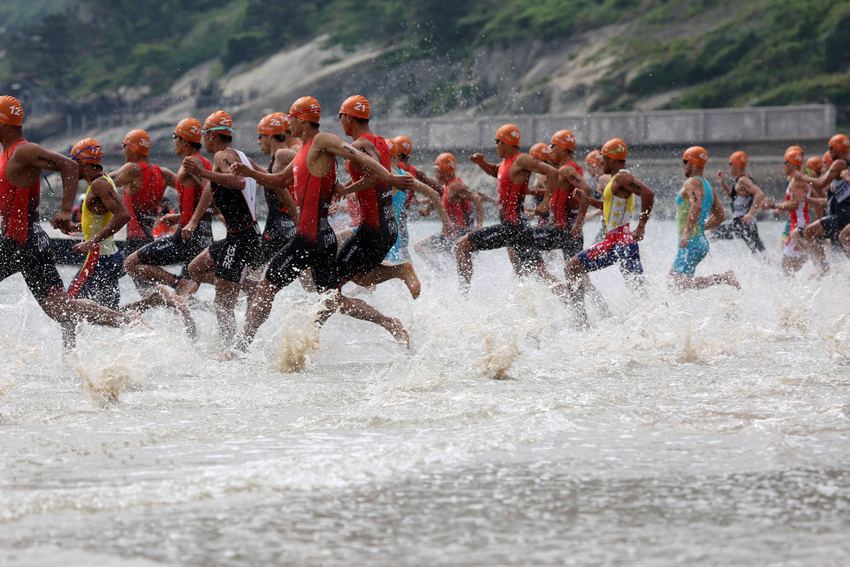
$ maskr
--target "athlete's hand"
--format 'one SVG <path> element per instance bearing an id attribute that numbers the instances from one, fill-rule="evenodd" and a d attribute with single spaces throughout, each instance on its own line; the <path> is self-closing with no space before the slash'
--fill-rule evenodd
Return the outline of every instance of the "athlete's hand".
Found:
<path id="1" fill-rule="evenodd" d="M 92 240 L 81 242 L 73 246 L 74 251 L 80 254 L 87 254 L 98 246 L 98 244 Z"/>
<path id="2" fill-rule="evenodd" d="M 191 239 L 194 234 L 197 227 L 197 223 L 191 220 L 181 231 L 181 237 L 183 240 L 187 240 Z"/>
<path id="3" fill-rule="evenodd" d="M 485 159 L 484 154 L 479 152 L 471 155 L 469 158 L 473 163 L 480 164 L 484 163 Z"/>
<path id="4" fill-rule="evenodd" d="M 202 177 L 202 171 L 206 171 L 202 164 L 197 158 L 191 157 L 185 157 L 182 163 L 183 170 L 190 175 L 198 177 Z"/>
<path id="5" fill-rule="evenodd" d="M 753 222 L 754 221 L 754 217 L 752 213 L 748 213 L 741 217 L 742 222 L 749 224 Z"/>
<path id="6" fill-rule="evenodd" d="M 571 230 L 571 234 L 574 238 L 578 238 L 582 236 L 583 230 L 583 226 L 578 224 L 579 223 L 574 223 L 572 228 Z"/>
<path id="7" fill-rule="evenodd" d="M 645 231 L 645 226 L 642 224 L 638 224 L 638 225 L 633 233 L 633 236 L 634 240 L 638 241 L 643 240 Z"/>
<path id="8" fill-rule="evenodd" d="M 547 215 L 549 212 L 549 207 L 546 203 L 541 203 L 541 204 L 536 207 L 535 206 L 534 212 L 536 215 L 543 216 Z"/>
<path id="9" fill-rule="evenodd" d="M 61 210 L 54 214 L 51 220 L 51 225 L 55 228 L 66 234 L 72 233 L 74 226 L 72 220 L 70 211 L 61 211 Z"/>
<path id="10" fill-rule="evenodd" d="M 238 162 L 230 165 L 230 171 L 231 173 L 240 177 L 252 177 L 253 169 L 242 163 Z"/>
<path id="11" fill-rule="evenodd" d="M 408 174 L 403 175 L 395 175 L 391 176 L 389 185 L 397 189 L 410 190 L 414 188 L 415 178 Z"/>
<path id="12" fill-rule="evenodd" d="M 850 169 L 845 169 L 841 174 L 841 178 L 845 181 L 850 182 Z"/>

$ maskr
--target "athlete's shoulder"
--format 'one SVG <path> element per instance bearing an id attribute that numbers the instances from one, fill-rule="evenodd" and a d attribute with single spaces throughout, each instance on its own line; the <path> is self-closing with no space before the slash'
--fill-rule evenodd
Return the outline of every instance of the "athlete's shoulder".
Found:
<path id="1" fill-rule="evenodd" d="M 298 152 L 296 150 L 289 148 L 279 148 L 275 153 L 275 157 L 274 157 L 276 166 L 279 162 L 282 164 L 287 164 L 294 159 Z"/>

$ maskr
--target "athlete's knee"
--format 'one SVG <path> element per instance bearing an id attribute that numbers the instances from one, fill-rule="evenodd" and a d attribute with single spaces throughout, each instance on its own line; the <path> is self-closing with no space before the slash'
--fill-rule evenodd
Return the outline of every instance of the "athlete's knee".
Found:
<path id="1" fill-rule="evenodd" d="M 123 265 L 126 272 L 131 275 L 141 263 L 137 252 L 134 252 L 128 256 L 124 260 Z"/>
<path id="2" fill-rule="evenodd" d="M 584 270 L 580 261 L 576 255 L 570 258 L 565 267 L 565 271 L 566 275 L 574 278 L 580 276 L 584 274 Z"/>

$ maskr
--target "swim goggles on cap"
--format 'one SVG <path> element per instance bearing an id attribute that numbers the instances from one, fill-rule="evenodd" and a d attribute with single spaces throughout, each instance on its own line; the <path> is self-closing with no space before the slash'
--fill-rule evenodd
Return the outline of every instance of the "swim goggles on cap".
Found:
<path id="1" fill-rule="evenodd" d="M 206 128 L 201 130 L 202 133 L 221 131 L 233 132 L 233 128 L 232 127 L 224 126 L 214 126 L 216 127 Z"/>

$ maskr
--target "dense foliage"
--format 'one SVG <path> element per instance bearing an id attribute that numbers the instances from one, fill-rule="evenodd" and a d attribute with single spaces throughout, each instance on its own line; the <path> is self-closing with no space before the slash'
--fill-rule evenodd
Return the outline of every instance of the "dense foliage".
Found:
<path id="1" fill-rule="evenodd" d="M 437 56 L 465 57 L 476 48 L 535 39 L 559 39 L 612 24 L 621 24 L 623 32 L 614 36 L 604 54 L 614 59 L 609 73 L 595 85 L 597 107 L 608 109 L 628 108 L 636 99 L 672 91 L 667 107 L 702 107 L 830 101 L 850 108 L 850 40 L 850 4 L 828 0 L 746 1 L 734 0 L 552 0 L 422 0 L 414 3 L 395 0 L 262 0 L 7 0 L 0 12 L 22 10 L 18 26 L 5 29 L 1 38 L 6 50 L 6 67 L 0 69 L 5 78 L 26 79 L 73 94 L 85 94 L 130 85 L 146 85 L 161 93 L 189 67 L 216 58 L 224 69 L 257 59 L 320 34 L 329 35 L 329 41 L 353 49 L 364 42 L 398 47 L 398 61 Z M 32 21 L 34 7 L 49 15 Z"/>

